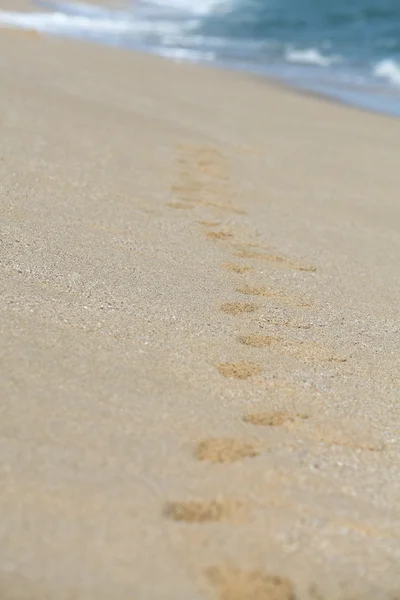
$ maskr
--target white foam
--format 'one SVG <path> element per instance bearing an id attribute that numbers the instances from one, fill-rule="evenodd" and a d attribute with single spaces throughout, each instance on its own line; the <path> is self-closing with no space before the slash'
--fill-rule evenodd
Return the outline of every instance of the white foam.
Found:
<path id="1" fill-rule="evenodd" d="M 400 64 L 392 59 L 384 59 L 375 64 L 373 70 L 373 74 L 378 77 L 383 78 L 387 80 L 394 85 L 400 87 Z"/>
<path id="2" fill-rule="evenodd" d="M 157 52 L 162 56 L 173 59 L 177 61 L 213 61 L 215 58 L 215 54 L 212 52 L 204 52 L 179 48 L 163 48 Z"/>
<path id="3" fill-rule="evenodd" d="M 171 9 L 185 13 L 202 16 L 223 8 L 230 4 L 230 0 L 150 0 L 145 3 L 149 6 L 160 7 L 169 10 Z"/>
<path id="4" fill-rule="evenodd" d="M 0 26 L 15 28 L 34 30 L 39 32 L 64 35 L 115 35 L 132 34 L 137 36 L 146 35 L 160 36 L 164 40 L 173 37 L 179 39 L 182 28 L 180 24 L 169 21 L 151 21 L 132 18 L 128 15 L 115 15 L 111 18 L 82 16 L 60 13 L 28 13 L 0 11 Z"/>
<path id="5" fill-rule="evenodd" d="M 39 32 L 66 35 L 113 36 L 127 34 L 132 34 L 132 39 L 141 42 L 141 36 L 159 37 L 158 42 L 161 46 L 166 42 L 167 46 L 172 40 L 177 43 L 184 40 L 186 33 L 191 33 L 198 23 L 198 18 L 221 2 L 218 0 L 153 0 L 149 2 L 138 2 L 132 6 L 131 11 L 111 10 L 81 2 L 74 2 L 47 0 L 43 0 L 40 5 L 47 10 L 43 12 L 28 13 L 5 11 L 0 11 L 0 26 L 35 30 Z"/>
<path id="6" fill-rule="evenodd" d="M 285 53 L 285 58 L 287 62 L 301 64 L 310 64 L 315 65 L 321 67 L 328 67 L 335 63 L 339 62 L 340 58 L 337 56 L 326 56 L 322 55 L 318 49 L 312 48 L 301 50 L 287 49 Z"/>
<path id="7" fill-rule="evenodd" d="M 83 33 L 97 31 L 99 32 L 112 33 L 124 32 L 132 30 L 132 24 L 129 20 L 114 18 L 98 18 L 94 19 L 89 17 L 83 16 L 68 15 L 61 13 L 28 13 L 0 11 L 0 25 L 9 27 L 36 30 L 40 32 L 59 33 Z"/>

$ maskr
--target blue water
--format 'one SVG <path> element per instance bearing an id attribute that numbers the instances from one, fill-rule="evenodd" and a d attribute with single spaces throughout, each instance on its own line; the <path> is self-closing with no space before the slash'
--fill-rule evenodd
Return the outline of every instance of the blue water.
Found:
<path id="1" fill-rule="evenodd" d="M 338 100 L 366 108 L 400 116 L 400 0 L 157 0 L 151 1 L 135 0 L 124 10 L 110 10 L 83 3 L 47 1 L 36 2 L 42 12 L 28 13 L 0 12 L 0 24 L 15 27 L 25 27 L 53 34 L 79 37 L 109 44 L 158 53 L 176 59 L 214 63 L 276 77 L 299 88 L 327 95 Z"/>

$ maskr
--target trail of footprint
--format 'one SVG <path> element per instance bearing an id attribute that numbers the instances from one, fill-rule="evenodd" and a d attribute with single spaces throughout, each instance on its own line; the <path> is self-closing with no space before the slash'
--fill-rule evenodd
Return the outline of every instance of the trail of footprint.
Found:
<path id="1" fill-rule="evenodd" d="M 241 294 L 246 295 L 263 297 L 276 300 L 281 303 L 295 306 L 300 307 L 307 308 L 311 306 L 310 302 L 304 300 L 293 298 L 287 295 L 283 292 L 277 291 L 267 287 L 264 285 L 252 285 L 246 284 L 236 288 L 236 291 Z"/>
<path id="2" fill-rule="evenodd" d="M 338 363 L 346 362 L 347 358 L 333 355 L 327 350 L 311 342 L 299 342 L 287 341 L 277 337 L 252 333 L 252 334 L 239 336 L 238 340 L 241 344 L 255 348 L 270 348 L 286 356 L 295 358 L 304 362 L 315 363 L 323 362 Z"/>
<path id="3" fill-rule="evenodd" d="M 296 600 L 296 595 L 292 582 L 287 578 L 275 575 L 268 575 L 259 570 L 244 570 L 227 566 L 219 567 L 210 567 L 205 571 L 206 579 L 217 589 L 220 600 Z"/>
<path id="4" fill-rule="evenodd" d="M 214 463 L 233 463 L 248 458 L 254 458 L 260 454 L 260 450 L 252 443 L 248 441 L 244 441 L 228 438 L 211 438 L 199 442 L 195 450 L 195 457 L 200 461 L 208 461 Z"/>
<path id="5" fill-rule="evenodd" d="M 233 206 L 234 193 L 229 186 L 229 174 L 224 156 L 214 149 L 193 147 L 185 150 L 187 156 L 182 158 L 180 162 L 182 169 L 173 190 L 178 198 L 177 202 L 169 203 L 168 207 L 188 210 L 200 205 L 238 214 L 244 213 Z M 341 426 L 318 421 L 308 415 L 293 411 L 277 410 L 246 414 L 242 418 L 244 422 L 253 426 L 295 428 L 304 437 L 317 442 L 365 450 L 382 450 L 384 446 L 379 440 L 367 435 L 363 437 Z M 249 571 L 227 567 L 214 567 L 206 571 L 207 578 L 217 591 L 221 600 L 297 600 L 294 588 L 290 580 L 256 570 Z M 270 252 L 268 246 L 255 243 L 239 244 L 231 231 L 218 221 L 201 221 L 200 225 L 207 229 L 205 236 L 209 241 L 229 243 L 236 258 L 263 262 L 277 268 L 314 272 L 315 267 Z M 235 519 L 243 513 L 243 506 L 237 502 L 218 498 L 208 501 L 170 502 L 164 506 L 164 515 L 174 521 L 188 523 L 216 522 Z M 345 362 L 346 358 L 337 356 L 311 342 L 286 341 L 278 337 L 255 334 L 249 334 L 238 337 L 241 344 L 255 348 L 270 348 L 284 355 L 293 357 L 305 362 Z M 223 464 L 249 460 L 260 454 L 260 448 L 250 442 L 226 438 L 211 438 L 199 442 L 195 449 L 196 460 Z M 246 295 L 272 299 L 284 304 L 299 307 L 309 307 L 310 303 L 270 289 L 265 286 L 247 285 L 236 288 L 236 292 Z M 243 380 L 262 374 L 261 364 L 245 361 L 220 363 L 215 365 L 220 374 L 225 377 Z M 254 302 L 231 302 L 221 304 L 220 311 L 232 316 L 251 314 L 260 307 Z M 255 269 L 251 264 L 242 264 L 238 262 L 226 262 L 221 266 L 228 271 L 242 276 Z M 311 327 L 310 323 L 299 323 L 289 319 L 269 318 L 268 322 L 278 326 L 305 328 Z M 259 377 L 255 384 L 263 380 Z"/>
<path id="6" fill-rule="evenodd" d="M 169 502 L 165 504 L 163 511 L 163 515 L 167 518 L 178 522 L 193 523 L 218 522 L 226 520 L 237 519 L 246 516 L 246 509 L 244 505 L 234 500 L 214 499 L 209 501 L 185 501 Z"/>

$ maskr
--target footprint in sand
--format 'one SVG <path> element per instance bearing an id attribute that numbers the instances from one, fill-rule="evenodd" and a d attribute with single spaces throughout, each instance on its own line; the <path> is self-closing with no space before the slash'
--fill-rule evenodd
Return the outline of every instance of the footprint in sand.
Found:
<path id="1" fill-rule="evenodd" d="M 244 211 L 235 208 L 234 204 L 235 196 L 234 191 L 229 184 L 229 172 L 227 160 L 219 151 L 213 148 L 201 147 L 190 147 L 186 145 L 179 145 L 181 156 L 178 160 L 180 171 L 176 180 L 171 189 L 180 202 L 187 202 L 200 206 L 207 206 L 220 210 L 243 215 Z"/>
<path id="2" fill-rule="evenodd" d="M 190 165 L 193 170 L 198 171 L 207 176 L 213 179 L 220 179 L 224 180 L 229 179 L 229 170 L 227 161 L 221 152 L 214 148 L 210 147 L 188 147 L 180 146 L 184 154 L 179 162 L 184 165 Z"/>
<path id="3" fill-rule="evenodd" d="M 337 446 L 357 450 L 362 450 L 374 452 L 379 452 L 385 450 L 385 443 L 369 430 L 367 423 L 361 423 L 356 418 L 356 423 L 351 425 L 341 420 L 317 417 L 313 419 L 309 414 L 277 410 L 275 411 L 263 411 L 247 414 L 242 417 L 243 422 L 256 426 L 269 427 L 286 427 L 290 429 L 296 429 L 296 433 L 309 440 L 331 446 Z"/>
<path id="4" fill-rule="evenodd" d="M 241 503 L 231 500 L 214 499 L 210 501 L 193 501 L 169 502 L 164 506 L 163 515 L 167 518 L 178 522 L 193 523 L 218 522 L 226 520 L 231 520 L 240 518 L 246 516 L 246 509 Z"/>
<path id="5" fill-rule="evenodd" d="M 205 571 L 205 576 L 212 585 L 218 592 L 220 600 L 296 600 L 296 596 L 293 584 L 287 578 L 276 575 L 268 575 L 257 569 L 253 570 L 244 570 L 227 566 L 225 567 L 211 567 Z"/>
<path id="6" fill-rule="evenodd" d="M 304 362 L 311 363 L 329 362 L 330 363 L 342 363 L 347 361 L 346 357 L 336 356 L 327 350 L 311 342 L 297 342 L 282 340 L 281 338 L 272 336 L 252 333 L 251 334 L 239 336 L 238 340 L 241 344 L 255 348 L 270 348 L 286 356 L 295 358 Z"/>
<path id="7" fill-rule="evenodd" d="M 206 238 L 213 241 L 220 240 L 228 240 L 232 238 L 233 234 L 228 231 L 221 230 L 217 231 L 208 231 L 205 235 Z"/>
<path id="8" fill-rule="evenodd" d="M 208 221 L 200 220 L 196 222 L 203 227 L 217 227 L 221 225 L 221 222 L 219 221 Z"/>
<path id="9" fill-rule="evenodd" d="M 177 146 L 178 150 L 183 151 L 187 157 L 194 157 L 195 159 L 198 157 L 206 158 L 215 162 L 225 162 L 226 160 L 223 154 L 219 150 L 212 146 L 203 146 L 191 144 L 183 143 L 178 143 Z"/>
<path id="10" fill-rule="evenodd" d="M 381 452 L 385 450 L 385 442 L 372 432 L 368 424 L 356 418 L 352 423 L 337 419 L 325 420 L 319 418 L 304 430 L 304 436 L 310 440 L 330 446 L 337 446 L 360 451 Z"/>
<path id="11" fill-rule="evenodd" d="M 248 441 L 244 441 L 228 438 L 211 438 L 199 442 L 195 450 L 195 457 L 200 461 L 208 461 L 214 463 L 233 463 L 248 458 L 253 458 L 259 456 L 260 450 L 252 443 Z"/>
<path id="12" fill-rule="evenodd" d="M 293 413 L 286 411 L 277 410 L 275 411 L 268 411 L 248 414 L 243 417 L 243 421 L 252 425 L 270 427 L 294 426 L 309 418 L 308 414 Z"/>
<path id="13" fill-rule="evenodd" d="M 252 313 L 258 310 L 259 307 L 255 304 L 251 303 L 235 302 L 231 302 L 229 303 L 225 303 L 221 305 L 221 311 L 225 313 L 230 315 L 235 316 Z"/>
<path id="14" fill-rule="evenodd" d="M 175 202 L 172 202 L 166 203 L 166 206 L 170 208 L 178 209 L 183 210 L 192 210 L 196 207 L 193 205 L 188 203 L 182 202 L 177 202 L 179 201 Z"/>
<path id="15" fill-rule="evenodd" d="M 310 307 L 312 303 L 300 299 L 296 299 L 291 297 L 287 295 L 283 292 L 273 290 L 269 288 L 264 285 L 251 285 L 247 284 L 237 287 L 236 290 L 237 292 L 244 295 L 251 296 L 265 297 L 266 298 L 276 300 L 281 303 L 299 307 Z"/>
<path id="16" fill-rule="evenodd" d="M 262 370 L 260 365 L 256 363 L 245 361 L 233 362 L 220 363 L 215 365 L 217 369 L 221 375 L 227 378 L 231 378 L 243 380 L 246 380 L 250 378 L 261 374 Z"/>
<path id="17" fill-rule="evenodd" d="M 270 264 L 276 267 L 283 268 L 292 269 L 301 271 L 316 272 L 316 267 L 309 265 L 305 265 L 292 260 L 288 258 L 277 255 L 264 253 L 246 249 L 242 249 L 234 252 L 233 255 L 238 258 L 251 259 L 259 260 Z"/>
<path id="18" fill-rule="evenodd" d="M 252 271 L 254 270 L 254 268 L 248 265 L 243 265 L 236 263 L 224 263 L 220 266 L 223 268 L 234 273 L 242 275 Z"/>

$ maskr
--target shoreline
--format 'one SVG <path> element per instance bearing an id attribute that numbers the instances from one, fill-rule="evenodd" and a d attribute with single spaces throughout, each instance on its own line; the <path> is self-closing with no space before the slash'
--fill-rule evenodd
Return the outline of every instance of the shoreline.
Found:
<path id="1" fill-rule="evenodd" d="M 391 88 L 387 83 L 385 87 L 376 83 L 368 86 L 364 85 L 345 84 L 336 80 L 328 81 L 323 70 L 318 77 L 317 70 L 310 65 L 301 67 L 304 74 L 300 75 L 300 66 L 290 74 L 292 68 L 288 65 L 281 65 L 277 70 L 277 66 L 267 65 L 262 68 L 249 65 L 245 67 L 228 60 L 224 61 L 215 60 L 211 63 L 203 59 L 177 58 L 164 54 L 162 48 L 156 49 L 126 46 L 103 39 L 82 35 L 43 32 L 37 31 L 42 35 L 47 35 L 102 45 L 108 47 L 115 47 L 135 52 L 157 56 L 179 63 L 180 62 L 231 71 L 265 79 L 273 84 L 283 85 L 299 93 L 312 95 L 361 110 L 385 115 L 393 118 L 400 118 L 399 104 L 400 100 L 400 91 Z M 19 0 L 18 4 L 11 6 L 7 0 L 3 0 L 0 7 L 7 9 L 15 8 L 19 11 L 37 11 L 39 7 L 35 5 L 34 0 Z M 88 4 L 111 8 L 121 8 L 128 5 L 127 0 L 89 0 Z M 12 26 L 2 26 L 1 29 L 19 29 Z"/>
<path id="2" fill-rule="evenodd" d="M 400 122 L 318 99 L 255 78 L 84 42 L 9 31 L 0 36 L 0 105 L 1 257 L 2 417 L 0 431 L 3 461 L 0 507 L 5 521 L 0 536 L 5 562 L 0 569 L 0 589 L 5 598 L 102 600 L 139 598 L 143 600 L 217 600 L 276 593 L 280 599 L 392 598 L 400 587 L 398 522 L 400 491 L 396 476 L 399 447 L 398 311 L 400 242 L 400 207 L 397 201 Z"/>

